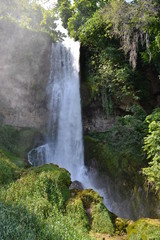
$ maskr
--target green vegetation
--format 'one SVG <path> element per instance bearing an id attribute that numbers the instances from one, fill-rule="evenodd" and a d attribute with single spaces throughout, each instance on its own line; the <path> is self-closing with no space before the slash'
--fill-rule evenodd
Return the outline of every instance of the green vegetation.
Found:
<path id="1" fill-rule="evenodd" d="M 45 224 L 34 214 L 29 212 L 25 209 L 19 206 L 4 205 L 4 204 L 0 202 L 0 214 L 1 218 L 0 225 L 0 238 L 5 240 L 14 239 L 20 240 L 25 239 L 34 239 L 32 240 L 41 239 L 43 240 L 48 239 L 60 239 L 58 235 L 52 232 L 47 231 Z"/>
<path id="2" fill-rule="evenodd" d="M 0 29 L 3 42 L 11 37 L 9 28 L 13 34 L 15 28 L 19 32 L 24 31 L 24 36 L 29 36 L 29 32 L 36 32 L 35 36 L 40 37 L 39 32 L 46 36 L 54 41 L 60 40 L 64 35 L 56 30 L 57 10 L 58 10 L 64 26 L 68 31 L 70 36 L 81 42 L 81 53 L 83 57 L 81 61 L 81 76 L 84 88 L 82 86 L 82 94 L 86 95 L 84 106 L 87 110 L 96 105 L 105 115 L 106 119 L 112 117 L 116 119 L 114 124 L 109 130 L 99 133 L 90 131 L 85 138 L 85 147 L 86 165 L 89 166 L 95 163 L 99 172 L 108 175 L 112 181 L 118 180 L 126 191 L 121 193 L 124 198 L 130 196 L 130 188 L 139 201 L 139 186 L 144 190 L 144 176 L 146 183 L 150 186 L 155 197 L 159 198 L 160 182 L 160 108 L 160 83 L 159 79 L 160 71 L 160 3 L 156 0 L 134 0 L 129 3 L 124 0 L 73 0 L 58 0 L 56 8 L 46 10 L 40 5 L 39 1 L 19 0 L 0 0 Z M 0 239 L 40 239 L 49 240 L 92 239 L 88 232 L 106 234 L 124 234 L 127 228 L 128 239 L 159 239 L 160 233 L 159 220 L 142 219 L 130 225 L 127 220 L 119 219 L 114 216 L 104 207 L 102 199 L 92 190 L 85 190 L 81 191 L 75 190 L 69 191 L 70 176 L 67 171 L 51 164 L 36 168 L 24 169 L 27 165 L 27 151 L 43 143 L 43 132 L 30 128 L 17 129 L 11 126 L 0 126 L 0 220 Z M 13 75 L 16 76 L 16 70 L 21 72 L 25 71 L 22 59 L 26 58 L 31 67 L 34 78 L 38 78 L 39 51 L 34 47 L 37 42 L 33 39 L 33 53 L 22 51 L 18 53 L 13 51 L 13 55 L 18 61 L 17 68 L 13 67 Z M 38 80 L 33 87 L 32 94 L 38 102 L 44 102 L 43 89 L 37 90 Z M 45 40 L 41 39 L 39 46 L 45 45 Z M 34 55 L 36 60 L 31 56 Z"/>
<path id="3" fill-rule="evenodd" d="M 17 179 L 19 176 L 19 170 L 17 166 L 13 163 L 12 164 L 9 160 L 1 150 L 0 151 L 0 185 L 3 185 L 8 184 L 13 181 Z"/>
<path id="4" fill-rule="evenodd" d="M 80 225 L 83 224 L 83 227 L 93 232 L 104 233 L 113 234 L 114 232 L 114 227 L 113 223 L 115 219 L 112 221 L 111 215 L 110 214 L 106 208 L 103 203 L 103 199 L 97 193 L 92 190 L 88 189 L 90 190 L 77 191 L 79 190 L 72 190 L 71 195 L 73 196 L 72 197 L 67 204 L 67 211 L 70 216 L 75 219 L 76 223 L 76 224 Z"/>
<path id="5" fill-rule="evenodd" d="M 88 166 L 92 163 L 88 162 L 92 159 L 96 159 L 98 166 L 100 172 L 107 172 L 110 176 L 115 177 L 120 173 L 131 177 L 132 179 L 132 174 L 134 179 L 134 172 L 141 169 L 142 165 L 143 167 L 144 155 L 142 149 L 143 143 L 143 139 L 146 134 L 147 126 L 144 120 L 146 115 L 143 109 L 139 106 L 133 106 L 130 110 L 131 114 L 126 115 L 123 117 L 118 117 L 115 124 L 109 131 L 102 133 L 90 133 L 90 135 L 85 137 L 85 149 L 86 163 Z"/>
<path id="6" fill-rule="evenodd" d="M 57 19 L 56 14 L 56 10 L 54 9 L 45 9 L 37 2 L 39 1 L 32 0 L 34 1 L 24 0 L 20 1 L 16 0 L 2 0 L 0 3 L 0 20 L 6 20 L 10 22 L 14 22 L 17 23 L 20 27 L 29 29 L 33 31 L 42 32 L 48 33 L 53 39 L 55 41 L 63 36 L 64 35 L 59 32 L 61 31 L 56 30 L 57 25 L 56 22 Z"/>
<path id="7" fill-rule="evenodd" d="M 83 80 L 90 86 L 92 102 L 96 98 L 101 98 L 102 106 L 106 112 L 107 117 L 112 114 L 114 114 L 116 109 L 123 107 L 124 112 L 129 107 L 139 102 L 143 105 L 147 105 L 145 102 L 148 101 L 148 106 L 149 112 L 153 106 L 150 107 L 151 90 L 149 84 L 152 77 L 148 78 L 145 74 L 146 68 L 151 66 L 151 76 L 155 70 L 158 77 L 159 70 L 159 47 L 158 43 L 159 35 L 159 24 L 158 5 L 157 1 L 133 1 L 130 4 L 123 0 L 118 1 L 112 0 L 96 0 L 90 1 L 84 0 L 71 2 L 67 0 L 60 0 L 58 3 L 60 14 L 62 18 L 63 24 L 67 29 L 71 37 L 80 41 L 83 52 L 84 50 L 83 63 Z"/>
<path id="8" fill-rule="evenodd" d="M 94 139 L 88 138 L 86 149 L 86 162 L 95 157 L 98 162 L 98 166 L 99 170 L 109 171 L 113 177 L 119 169 L 128 175 L 136 171 L 142 171 L 147 178 L 147 182 L 157 191 L 160 185 L 159 174 L 159 119 L 153 119 L 155 112 L 147 117 L 148 129 L 148 136 L 147 133 L 147 125 L 144 120 L 145 118 L 145 113 L 139 112 L 135 115 L 133 108 L 140 105 L 144 108 L 146 112 L 150 114 L 159 104 L 160 83 L 158 77 L 160 73 L 159 57 L 160 47 L 159 41 L 160 29 L 159 1 L 155 0 L 135 1 L 128 2 L 123 0 L 95 0 L 89 1 L 85 0 L 77 1 L 59 0 L 58 5 L 63 24 L 67 29 L 71 37 L 81 42 L 81 51 L 83 55 L 82 80 L 87 87 L 87 91 L 89 91 L 89 96 L 86 103 L 84 103 L 84 108 L 88 108 L 97 101 L 100 102 L 107 119 L 111 116 L 119 115 L 119 111 L 123 116 L 118 118 L 115 125 L 110 131 L 103 133 L 93 133 L 88 135 Z M 149 163 L 148 167 L 145 154 L 142 149 L 143 143 Z"/>
<path id="9" fill-rule="evenodd" d="M 146 119 L 147 124 L 148 122 L 148 134 L 144 139 L 144 149 L 147 153 L 147 157 L 149 160 L 149 166 L 143 169 L 143 172 L 146 177 L 147 177 L 147 181 L 150 186 L 157 191 L 160 189 L 160 109 L 155 109 L 152 114 L 147 116 Z"/>
<path id="10" fill-rule="evenodd" d="M 57 166 L 52 164 L 36 167 L 21 172 L 21 177 L 4 188 L 1 188 L 0 195 L 0 211 L 1 217 L 0 230 L 1 238 L 6 237 L 8 240 L 11 235 L 13 239 L 23 239 L 21 238 L 30 239 L 69 239 L 92 239 L 89 235 L 89 231 L 103 233 L 113 234 L 115 230 L 114 227 L 114 223 L 116 216 L 113 218 L 103 204 L 103 200 L 97 193 L 92 190 L 72 190 L 70 194 L 69 187 L 71 182 L 69 173 L 65 169 L 61 169 Z M 10 168 L 12 172 L 16 169 L 10 164 Z M 6 159 L 6 163 L 9 164 L 9 163 Z M 3 176 L 5 181 L 5 176 Z"/>
<path id="11" fill-rule="evenodd" d="M 32 128 L 23 128 L 18 130 L 18 129 L 12 126 L 7 125 L 3 126 L 0 125 L 0 148 L 10 160 L 18 166 L 23 167 L 28 164 L 27 161 L 27 155 L 29 150 L 33 148 L 38 146 L 43 140 L 43 133 L 41 133 L 38 129 Z"/>
<path id="12" fill-rule="evenodd" d="M 97 204 L 93 206 L 93 212 L 92 229 L 94 232 L 107 233 L 111 234 L 112 235 L 114 231 L 113 223 L 111 221 L 111 217 L 110 219 L 109 213 L 108 211 L 102 203 L 95 203 Z"/>
<path id="13" fill-rule="evenodd" d="M 159 240 L 160 234 L 160 220 L 158 219 L 139 219 L 138 221 L 132 224 L 127 227 L 127 239 L 130 240 L 148 240 L 150 239 Z"/>
<path id="14" fill-rule="evenodd" d="M 152 24 L 157 24 L 157 19 L 158 13 L 156 1 L 151 1 L 147 0 L 143 1 L 139 0 L 140 1 L 132 1 L 131 5 L 125 1 L 119 1 L 111 0 L 108 5 L 104 9 L 104 19 L 112 25 L 111 34 L 115 37 L 120 39 L 121 41 L 122 48 L 125 54 L 129 54 L 129 60 L 135 70 L 138 54 L 138 48 L 139 46 L 142 53 L 145 48 L 145 55 L 148 54 L 148 60 L 151 59 L 150 40 L 150 35 L 153 34 L 152 30 Z M 141 48 L 140 46 L 141 43 Z M 143 46 L 143 51 L 142 49 Z"/>

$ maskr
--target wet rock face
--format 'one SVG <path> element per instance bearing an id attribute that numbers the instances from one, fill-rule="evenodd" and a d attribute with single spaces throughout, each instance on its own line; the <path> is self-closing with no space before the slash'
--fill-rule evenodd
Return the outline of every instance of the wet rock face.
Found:
<path id="1" fill-rule="evenodd" d="M 83 190 L 84 188 L 81 182 L 77 181 L 73 181 L 70 186 L 69 189 L 71 190 L 75 189 L 79 190 Z"/>
<path id="2" fill-rule="evenodd" d="M 46 34 L 33 32 L 25 29 L 21 29 L 13 23 L 0 22 L 0 29 L 1 33 L 0 38 L 0 53 L 1 51 L 0 65 L 0 123 L 11 125 L 18 127 L 31 127 L 42 128 L 46 125 L 48 112 L 47 107 L 46 85 L 47 85 L 49 75 L 50 53 L 51 42 L 49 38 Z"/>
<path id="3" fill-rule="evenodd" d="M 96 185 L 103 189 L 104 189 L 107 199 L 105 203 L 109 210 L 113 212 L 120 217 L 125 218 L 131 219 L 135 220 L 141 217 L 147 217 L 158 218 L 160 217 L 159 204 L 159 198 L 152 193 L 147 190 L 144 186 L 144 182 L 143 177 L 134 167 L 134 162 L 132 157 L 132 163 L 126 162 L 126 165 L 121 165 L 122 160 L 127 160 L 124 154 L 123 159 L 115 149 L 110 147 L 109 144 L 89 136 L 84 136 L 85 156 L 85 163 L 87 168 L 89 172 L 96 170 L 98 171 L 98 176 L 96 179 Z"/>
<path id="4" fill-rule="evenodd" d="M 89 133 L 90 132 L 103 132 L 107 131 L 112 127 L 114 122 L 115 122 L 115 119 L 111 117 L 112 118 L 106 119 L 106 118 L 104 114 L 100 112 L 97 112 L 97 114 L 89 119 L 85 118 L 83 118 L 83 130 L 85 134 Z"/>
<path id="5" fill-rule="evenodd" d="M 82 117 L 83 127 L 83 131 L 86 135 L 89 132 L 103 132 L 107 131 L 112 127 L 115 122 L 115 117 L 113 116 L 109 116 L 109 118 L 102 107 L 101 103 L 98 99 L 98 101 L 94 101 L 87 106 L 85 106 L 82 108 L 83 112 Z M 81 93 L 82 95 L 82 101 L 83 99 L 83 93 Z M 82 103 L 83 105 L 83 102 Z"/>

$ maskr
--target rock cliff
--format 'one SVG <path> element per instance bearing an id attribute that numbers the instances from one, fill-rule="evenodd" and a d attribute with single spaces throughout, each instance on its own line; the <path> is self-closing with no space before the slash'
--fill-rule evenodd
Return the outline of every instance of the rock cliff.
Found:
<path id="1" fill-rule="evenodd" d="M 30 127 L 43 128 L 46 126 L 48 110 L 47 109 L 47 104 L 46 87 L 49 75 L 50 55 L 51 40 L 47 34 L 35 32 L 20 28 L 16 24 L 3 21 L 0 22 L 0 52 L 1 54 L 0 61 L 0 120 L 1 124 L 19 127 Z"/>

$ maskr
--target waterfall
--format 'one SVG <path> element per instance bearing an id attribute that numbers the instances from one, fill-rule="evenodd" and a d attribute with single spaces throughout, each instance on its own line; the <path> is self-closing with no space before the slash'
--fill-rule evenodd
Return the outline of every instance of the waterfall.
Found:
<path id="1" fill-rule="evenodd" d="M 79 71 L 79 52 L 80 46 L 79 42 L 75 42 L 68 38 L 64 42 L 60 43 L 53 43 L 52 46 L 49 82 L 47 87 L 47 91 L 49 99 L 49 120 L 48 125 L 47 144 L 39 147 L 29 152 L 28 157 L 30 163 L 36 166 L 39 164 L 48 163 L 52 163 L 57 164 L 61 167 L 66 168 L 71 174 L 71 180 L 78 180 L 83 183 L 86 176 L 84 164 L 84 152 L 83 147 L 82 128 L 81 111 L 80 94 Z"/>
<path id="2" fill-rule="evenodd" d="M 72 40 L 68 40 L 62 43 L 57 43 L 53 44 L 52 48 L 51 65 L 51 69 L 49 80 L 48 89 L 48 93 L 50 97 L 49 106 L 50 113 L 49 117 L 48 132 L 48 139 L 50 152 L 48 162 L 52 162 L 57 164 L 61 167 L 66 168 L 71 174 L 72 180 L 76 180 L 80 178 L 80 174 L 82 170 L 83 172 L 84 163 L 82 133 L 81 108 L 80 98 L 79 73 L 79 43 Z"/>
<path id="3" fill-rule="evenodd" d="M 81 182 L 84 188 L 92 188 L 104 197 L 104 202 L 106 206 L 110 208 L 106 193 L 97 184 L 97 177 L 96 172 L 87 172 L 84 163 L 84 155 L 82 131 L 81 106 L 80 99 L 79 66 L 79 51 L 80 47 L 79 43 L 68 38 L 63 43 L 53 43 L 52 46 L 49 81 L 47 87 L 47 91 L 49 102 L 49 115 L 47 139 L 46 144 L 30 151 L 28 154 L 28 159 L 31 164 L 35 166 L 46 163 L 51 163 L 56 164 L 63 168 L 67 169 L 71 174 L 71 180 L 73 181 L 77 180 Z"/>

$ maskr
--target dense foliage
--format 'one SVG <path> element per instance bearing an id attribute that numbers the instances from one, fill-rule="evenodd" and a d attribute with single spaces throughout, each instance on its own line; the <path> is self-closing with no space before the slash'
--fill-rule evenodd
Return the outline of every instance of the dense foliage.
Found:
<path id="1" fill-rule="evenodd" d="M 8 184 L 13 181 L 17 179 L 19 177 L 19 173 L 20 173 L 19 169 L 15 164 L 10 161 L 9 160 L 3 152 L 4 151 L 0 150 L 0 185 L 3 185 Z"/>
<path id="2" fill-rule="evenodd" d="M 153 0 L 147 0 L 143 1 L 139 0 L 135 0 L 130 2 L 123 0 L 111 0 L 107 1 L 103 0 L 99 0 L 86 1 L 88 0 L 74 1 L 62 0 L 58 2 L 60 14 L 62 17 L 63 24 L 68 30 L 70 36 L 81 42 L 82 49 L 84 52 L 83 63 L 85 66 L 83 77 L 87 83 L 91 93 L 90 102 L 94 102 L 96 99 L 100 99 L 102 107 L 106 114 L 106 117 L 117 115 L 117 109 L 123 110 L 124 117 L 119 119 L 107 141 L 110 139 L 113 145 L 119 144 L 120 151 L 126 155 L 131 156 L 135 155 L 137 159 L 141 159 L 141 166 L 145 165 L 144 156 L 142 152 L 143 139 L 145 136 L 144 143 L 144 148 L 150 161 L 149 166 L 143 170 L 144 175 L 147 176 L 148 181 L 159 190 L 159 140 L 158 136 L 159 132 L 159 120 L 154 120 L 149 116 L 146 118 L 149 125 L 149 132 L 146 138 L 146 123 L 144 123 L 144 115 L 142 120 L 135 118 L 133 112 L 129 110 L 136 104 L 142 104 L 147 112 L 151 112 L 159 104 L 159 100 L 153 100 L 159 92 L 160 84 L 158 78 L 160 71 L 160 53 L 160 29 L 160 6 L 159 1 Z M 157 81 L 157 90 L 152 89 L 152 82 Z M 108 134 L 101 134 L 105 139 Z M 152 116 L 156 116 L 154 112 Z"/>
<path id="3" fill-rule="evenodd" d="M 62 37 L 62 34 L 58 31 L 56 29 L 57 26 L 56 21 L 57 19 L 56 14 L 56 10 L 52 9 L 46 9 L 41 6 L 37 1 L 21 0 L 23 1 L 11 0 L 2 0 L 0 3 L 0 20 L 5 19 L 5 20 L 15 22 L 21 26 L 21 27 L 30 29 L 31 30 L 45 32 L 51 35 L 51 37 L 55 40 Z"/>
<path id="4" fill-rule="evenodd" d="M 152 114 L 147 116 L 146 121 L 148 124 L 148 134 L 144 139 L 144 149 L 147 153 L 147 157 L 149 160 L 149 166 L 143 169 L 144 174 L 147 176 L 147 180 L 148 184 L 157 190 L 159 190 L 160 188 L 160 109 L 155 109 L 153 113 Z"/>
<path id="5" fill-rule="evenodd" d="M 27 157 L 28 151 L 32 148 L 37 147 L 38 142 L 35 141 L 36 137 L 38 139 L 43 139 L 43 135 L 38 129 L 32 128 L 27 128 L 19 129 L 19 130 L 14 127 L 9 125 L 5 125 L 5 126 L 0 125 L 0 151 L 6 155 L 11 161 L 19 167 L 23 167 L 27 165 L 27 162 L 24 160 L 28 158 Z"/>
<path id="6" fill-rule="evenodd" d="M 129 59 L 134 69 L 136 66 L 137 58 L 139 54 L 142 54 L 144 60 L 151 60 L 152 56 L 158 55 L 156 51 L 159 49 L 159 5 L 158 1 L 154 0 L 152 1 L 148 0 L 142 1 L 140 0 L 129 3 L 123 0 L 115 1 L 117 0 L 112 0 L 108 1 L 104 0 L 99 0 L 86 1 L 88 0 L 74 1 L 72 5 L 69 0 L 64 0 L 59 2 L 60 17 L 63 14 L 62 20 L 64 25 L 68 30 L 71 36 L 75 38 L 80 40 L 82 44 L 91 45 L 95 43 L 95 47 L 99 47 L 99 41 L 95 42 L 96 40 L 103 39 L 106 37 L 110 39 L 111 41 L 115 38 L 119 39 L 120 44 L 125 54 L 129 53 Z M 64 8 L 66 11 L 65 13 Z"/>
<path id="7" fill-rule="evenodd" d="M 140 1 L 133 1 L 129 4 L 125 1 L 119 1 L 111 0 L 104 10 L 104 17 L 107 22 L 111 21 L 112 27 L 111 35 L 119 38 L 121 42 L 122 48 L 124 50 L 125 54 L 129 53 L 129 60 L 134 69 L 136 66 L 137 56 L 139 49 L 138 49 L 140 45 L 146 49 L 148 53 L 148 59 L 152 58 L 151 57 L 150 45 L 151 25 L 153 24 L 157 24 L 157 17 L 158 11 L 155 1 L 146 0 L 144 1 L 138 0 Z M 140 51 L 142 50 L 140 46 Z"/>
<path id="8" fill-rule="evenodd" d="M 114 232 L 114 226 L 112 222 L 110 214 L 103 204 L 103 200 L 97 193 L 92 190 L 87 190 L 79 191 L 77 190 L 69 191 L 69 187 L 71 182 L 69 173 L 64 169 L 60 169 L 57 165 L 50 164 L 21 172 L 21 178 L 13 182 L 9 185 L 2 188 L 3 182 L 0 181 L 1 188 L 0 195 L 0 214 L 1 218 L 0 229 L 0 237 L 3 239 L 52 239 L 64 239 L 68 240 L 73 239 L 77 240 L 81 239 L 88 240 L 92 238 L 89 235 L 89 231 L 113 234 Z M 5 160 L 9 170 L 14 173 L 16 167 L 13 168 L 12 164 Z M 5 181 L 4 173 L 0 170 L 0 180 L 2 177 Z M 89 217 L 87 214 L 87 209 L 90 210 Z M 4 172 L 6 167 L 2 165 L 3 170 Z"/>
<path id="9" fill-rule="evenodd" d="M 90 133 L 90 136 L 85 137 L 86 149 L 86 163 L 91 159 L 96 158 L 98 166 L 100 172 L 109 174 L 114 180 L 118 175 L 122 175 L 126 177 L 126 179 L 131 178 L 128 180 L 128 184 L 135 184 L 135 172 L 140 170 L 144 163 L 143 164 L 144 159 L 144 155 L 142 149 L 143 143 L 143 139 L 146 134 L 147 126 L 144 120 L 146 115 L 143 109 L 138 106 L 134 106 L 131 110 L 133 115 L 129 114 L 122 117 L 117 117 L 116 121 L 112 128 L 108 131 L 103 133 Z"/>

